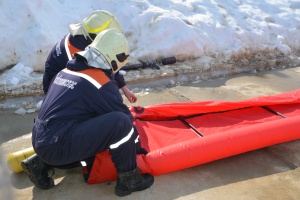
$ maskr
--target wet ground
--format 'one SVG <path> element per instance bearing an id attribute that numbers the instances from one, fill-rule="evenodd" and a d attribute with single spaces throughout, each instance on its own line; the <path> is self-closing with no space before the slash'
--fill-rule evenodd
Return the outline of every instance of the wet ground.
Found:
<path id="1" fill-rule="evenodd" d="M 144 191 L 135 193 L 122 199 L 153 199 L 157 200 L 182 199 L 229 200 L 242 199 L 246 200 L 263 199 L 296 200 L 300 199 L 300 140 L 297 140 L 234 156 L 180 171 L 155 177 L 155 182 L 150 188 Z M 137 92 L 138 102 L 132 105 L 146 106 L 156 104 L 175 102 L 214 100 L 235 101 L 265 95 L 273 95 L 293 90 L 300 89 L 300 67 L 281 69 L 253 74 L 242 74 L 223 78 L 204 81 L 199 81 L 157 89 L 149 89 Z M 0 185 L 0 199 L 39 199 L 120 199 L 114 193 L 115 181 L 92 185 L 88 185 L 84 182 L 81 169 L 63 170 L 55 170 L 54 180 L 57 185 L 52 189 L 45 191 L 35 188 L 24 173 L 13 174 L 6 169 L 5 162 L 1 162 L 0 175 L 2 174 Z M 14 114 L 14 110 L 1 110 L 0 115 L 0 136 L 1 150 L 4 154 L 3 158 L 8 154 L 31 146 L 31 129 L 36 113 L 21 115 Z"/>

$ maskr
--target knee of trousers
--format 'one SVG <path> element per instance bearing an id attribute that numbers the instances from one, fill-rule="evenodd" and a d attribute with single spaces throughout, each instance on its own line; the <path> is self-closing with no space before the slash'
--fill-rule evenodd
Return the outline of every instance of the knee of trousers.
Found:
<path id="1" fill-rule="evenodd" d="M 133 127 L 133 125 L 131 121 L 127 115 L 121 112 L 116 111 L 116 112 L 111 113 L 110 119 L 111 117 L 111 122 L 115 124 L 117 129 L 118 128 L 119 128 L 121 132 L 122 131 L 127 130 L 129 129 L 130 131 Z"/>
<path id="2" fill-rule="evenodd" d="M 126 142 L 134 142 L 135 138 L 134 130 L 132 122 L 130 120 L 126 114 L 119 112 L 115 112 L 112 122 L 113 123 L 115 123 L 115 127 L 114 130 L 115 134 L 115 138 L 111 146 L 109 147 L 112 149 L 117 146 Z"/>

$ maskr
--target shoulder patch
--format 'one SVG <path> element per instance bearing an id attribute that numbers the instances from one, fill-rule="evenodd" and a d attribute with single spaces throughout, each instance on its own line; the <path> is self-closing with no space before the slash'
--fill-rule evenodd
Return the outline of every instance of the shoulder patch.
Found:
<path id="1" fill-rule="evenodd" d="M 104 72 L 98 69 L 90 68 L 92 69 L 88 69 L 79 71 L 72 71 L 68 69 L 64 69 L 63 71 L 69 74 L 70 74 L 81 77 L 85 79 L 94 85 L 98 90 L 102 86 L 110 81 L 110 79 L 106 76 Z"/>

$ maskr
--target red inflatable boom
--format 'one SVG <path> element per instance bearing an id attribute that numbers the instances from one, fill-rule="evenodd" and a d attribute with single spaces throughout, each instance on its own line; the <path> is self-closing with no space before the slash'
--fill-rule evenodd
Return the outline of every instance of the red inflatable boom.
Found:
<path id="1" fill-rule="evenodd" d="M 293 140 L 300 139 L 300 90 L 273 96 L 266 96 L 235 102 L 212 101 L 188 103 L 175 103 L 150 106 L 142 108 L 130 107 L 132 113 L 135 118 L 135 124 L 139 132 L 142 146 L 150 152 L 146 155 L 137 155 L 137 159 L 138 167 L 145 173 L 151 173 L 155 176 L 180 170 L 235 155 L 265 147 Z M 89 177 L 86 183 L 93 184 L 111 180 L 116 180 L 117 176 L 116 170 L 111 160 L 110 154 L 106 151 L 97 155 Z"/>

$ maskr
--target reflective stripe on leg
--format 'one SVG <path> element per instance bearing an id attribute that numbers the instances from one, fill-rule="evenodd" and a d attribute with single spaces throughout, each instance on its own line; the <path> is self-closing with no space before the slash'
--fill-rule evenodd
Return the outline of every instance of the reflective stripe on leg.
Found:
<path id="1" fill-rule="evenodd" d="M 135 140 L 135 143 L 138 143 L 139 141 L 139 134 Z"/>
<path id="2" fill-rule="evenodd" d="M 110 145 L 110 149 L 113 149 L 117 148 L 122 144 L 128 141 L 134 132 L 134 131 L 133 127 L 127 136 L 123 138 L 119 141 L 117 143 L 113 144 Z"/>

